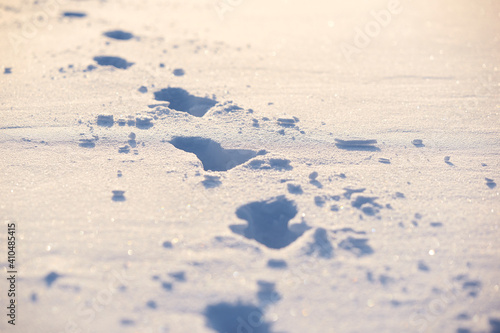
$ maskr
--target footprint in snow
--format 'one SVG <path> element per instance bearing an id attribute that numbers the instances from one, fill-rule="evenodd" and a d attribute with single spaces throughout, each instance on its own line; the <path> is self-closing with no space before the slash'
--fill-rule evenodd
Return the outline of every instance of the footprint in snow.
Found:
<path id="1" fill-rule="evenodd" d="M 297 210 L 295 202 L 287 199 L 284 195 L 261 201 L 252 202 L 239 207 L 236 212 L 237 217 L 246 221 L 248 226 L 240 225 L 230 225 L 232 231 L 249 239 L 253 239 L 269 248 L 276 249 L 280 249 L 289 245 L 299 238 L 309 227 L 304 223 L 296 224 L 289 227 L 288 222 L 297 215 Z"/>
<path id="2" fill-rule="evenodd" d="M 256 151 L 244 149 L 224 149 L 219 143 L 208 138 L 196 137 L 175 137 L 169 142 L 176 148 L 191 153 L 195 154 L 202 164 L 205 171 L 227 171 L 237 166 L 246 162 L 257 155 Z"/>
<path id="3" fill-rule="evenodd" d="M 178 111 L 185 112 L 197 117 L 201 117 L 205 115 L 208 111 L 211 108 L 217 104 L 217 100 L 204 97 L 199 97 L 192 95 L 182 88 L 170 87 L 154 92 L 155 100 L 160 101 L 166 101 L 170 103 L 169 108 Z"/>

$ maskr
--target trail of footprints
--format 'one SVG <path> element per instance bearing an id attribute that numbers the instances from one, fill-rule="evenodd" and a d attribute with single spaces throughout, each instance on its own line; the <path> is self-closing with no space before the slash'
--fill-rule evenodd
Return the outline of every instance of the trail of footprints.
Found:
<path id="1" fill-rule="evenodd" d="M 246 224 L 235 224 L 228 226 L 234 234 L 274 250 L 278 250 L 288 247 L 312 229 L 303 218 L 300 222 L 290 223 L 297 215 L 298 211 L 296 203 L 284 194 L 261 201 L 256 201 L 241 205 L 235 212 L 236 217 Z M 226 172 L 241 164 L 251 170 L 273 170 L 283 173 L 294 169 L 289 159 L 266 158 L 268 152 L 264 150 L 226 149 L 219 143 L 209 138 L 197 137 L 174 136 L 168 143 L 183 151 L 195 154 L 202 164 L 205 171 Z M 263 320 L 266 306 L 280 300 L 280 295 L 274 290 L 275 282 L 259 281 L 258 304 L 224 302 L 208 305 L 205 310 L 207 326 L 218 332 L 223 332 L 250 329 L 254 332 L 271 332 L 271 325 Z M 310 235 L 311 239 L 302 249 L 303 255 L 326 260 L 333 259 L 338 251 L 350 253 L 355 257 L 369 256 L 374 252 L 365 233 L 350 229 L 330 230 L 316 227 Z M 162 105 L 152 105 L 154 112 L 144 123 L 144 116 L 139 116 L 135 119 L 118 120 L 118 126 L 134 126 L 140 129 L 154 125 L 154 115 L 168 114 L 173 110 L 184 112 L 196 117 L 203 117 L 216 103 L 215 99 L 201 98 L 192 95 L 179 88 L 167 88 L 155 92 L 155 99 L 166 103 Z M 352 195 L 352 206 L 368 216 L 377 216 L 382 206 L 376 201 L 376 197 L 361 196 L 365 189 L 354 189 L 346 188 L 343 194 L 315 196 L 314 201 L 319 208 L 329 205 L 331 211 L 337 211 L 341 200 L 350 200 Z M 119 147 L 118 152 L 126 154 L 137 147 L 136 134 L 131 132 L 125 145 Z M 220 176 L 206 175 L 202 183 L 206 190 L 221 186 Z M 301 184 L 293 184 L 284 179 L 284 188 L 292 195 L 305 195 Z M 267 266 L 273 270 L 289 270 L 287 262 L 281 259 L 269 259 Z M 97 119 L 97 126 L 110 128 L 116 125 L 112 115 L 100 115 Z M 176 281 L 168 281 L 156 276 L 152 279 L 156 281 L 165 292 L 173 292 Z M 276 125 L 289 129 L 296 128 L 297 118 L 279 118 Z M 307 179 L 307 183 L 319 189 L 323 188 L 318 172 L 312 172 Z M 125 201 L 124 191 L 114 190 L 112 201 Z M 224 106 L 231 112 L 242 111 L 231 103 Z M 149 300 L 146 306 L 151 309 L 157 309 L 156 300 Z M 85 147 L 91 144 L 95 145 L 97 139 L 80 142 Z M 219 238 L 219 242 L 230 248 L 232 247 L 227 239 Z M 124 319 L 122 325 L 134 325 L 132 320 Z M 167 242 L 163 245 L 167 249 L 172 249 L 172 243 Z M 340 178 L 347 177 L 341 173 Z M 181 281 L 185 281 L 184 274 Z"/>
<path id="2" fill-rule="evenodd" d="M 249 202 L 237 208 L 234 215 L 243 223 L 229 225 L 230 230 L 239 237 L 276 251 L 288 247 L 308 233 L 309 240 L 300 248 L 303 255 L 324 260 L 333 260 L 338 252 L 349 253 L 356 258 L 372 255 L 375 251 L 371 246 L 366 231 L 357 231 L 351 228 L 329 229 L 309 226 L 303 217 L 300 222 L 290 223 L 296 218 L 298 211 L 295 201 L 283 194 L 266 200 Z M 203 118 L 209 112 L 213 115 L 223 115 L 239 112 L 253 113 L 253 109 L 246 110 L 231 102 L 218 102 L 215 97 L 197 97 L 178 87 L 169 87 L 153 91 L 154 99 L 161 103 L 148 105 L 149 111 L 144 114 L 115 119 L 113 115 L 99 114 L 95 125 L 105 128 L 128 126 L 140 130 L 146 130 L 154 126 L 155 122 L 176 112 L 183 112 L 195 117 Z M 240 165 L 251 170 L 272 170 L 282 172 L 293 170 L 290 159 L 266 158 L 266 150 L 226 149 L 219 143 L 209 138 L 193 136 L 175 136 L 168 142 L 177 149 L 194 154 L 201 162 L 205 171 L 226 172 Z M 218 332 L 245 331 L 259 333 L 271 332 L 272 324 L 264 321 L 264 313 L 267 308 L 281 299 L 274 282 L 257 280 L 258 288 L 256 304 L 240 302 L 233 303 L 223 302 L 207 305 L 204 312 L 207 326 Z M 318 209 L 327 209 L 335 213 L 349 205 L 359 212 L 359 220 L 366 218 L 381 219 L 381 211 L 392 209 L 391 204 L 381 204 L 378 197 L 366 195 L 366 189 L 345 187 L 342 193 L 315 195 L 311 198 Z M 98 55 L 93 58 L 95 64 L 88 65 L 84 72 L 96 70 L 97 66 L 125 70 L 136 64 L 116 55 Z M 337 148 L 352 151 L 380 151 L 374 139 L 348 138 L 335 140 Z M 312 172 L 302 185 L 283 178 L 284 190 L 291 196 L 308 195 L 302 186 L 311 185 L 320 190 L 324 188 L 317 172 Z M 176 283 L 183 283 L 188 280 L 184 271 L 169 273 L 167 278 L 156 275 L 152 277 L 165 292 L 172 292 Z M 297 117 L 287 118 L 278 118 L 275 123 L 277 134 L 284 135 L 289 131 L 302 135 L 306 133 L 297 126 L 300 121 Z M 136 141 L 136 133 L 131 131 L 127 138 L 117 150 L 119 154 L 139 154 L 140 142 Z M 462 284 L 462 289 L 467 291 L 470 297 L 476 297 L 481 289 L 481 282 L 458 275 L 455 280 Z M 128 31 L 111 30 L 103 33 L 104 37 L 119 42 L 141 40 Z M 81 148 L 95 148 L 100 136 L 93 134 L 93 126 L 89 125 L 91 136 L 82 133 L 78 143 Z M 293 270 L 284 259 L 274 258 L 267 261 L 267 268 L 273 270 Z M 202 184 L 207 191 L 223 184 L 219 176 L 205 175 Z M 384 285 L 394 282 L 390 276 L 382 273 L 377 279 L 371 271 L 367 271 L 366 279 L 373 283 L 377 281 Z M 48 288 L 65 276 L 52 271 L 44 279 Z M 254 116 L 248 126 L 259 128 L 272 121 L 266 117 L 259 119 Z M 124 190 L 113 190 L 111 199 L 116 202 L 126 201 Z M 235 242 L 233 247 L 225 237 L 217 237 L 216 241 L 229 248 L 241 248 L 241 242 Z M 69 18 L 85 18 L 86 13 L 66 12 L 62 16 Z M 428 272 L 432 269 L 422 260 L 416 264 L 421 272 Z M 423 217 L 417 212 L 411 222 L 412 227 L 418 227 Z M 148 300 L 146 306 L 153 311 L 159 306 L 155 300 Z M 134 326 L 134 321 L 124 317 L 121 321 L 122 326 Z M 421 139 L 414 139 L 411 143 L 417 148 L 425 147 Z M 173 70 L 173 76 L 185 76 L 185 70 L 177 68 Z M 496 187 L 494 180 L 486 177 L 486 185 L 492 189 Z M 429 222 L 431 228 L 440 228 L 444 224 L 440 222 Z M 173 250 L 173 244 L 167 240 L 162 246 L 168 250 Z M 404 194 L 395 192 L 393 199 L 405 200 Z M 500 321 L 491 318 L 491 325 L 498 330 Z M 143 94 L 148 93 L 148 87 L 142 86 L 137 90 Z M 379 163 L 390 164 L 390 159 L 380 158 Z M 335 176 L 345 180 L 346 175 L 342 173 Z M 454 167 L 447 155 L 445 162 Z M 6 68 L 4 74 L 10 74 L 12 69 Z M 402 303 L 394 300 L 393 305 L 398 306 Z M 36 302 L 37 295 L 33 294 L 32 301 Z M 117 176 L 122 178 L 122 172 L 118 171 Z M 401 222 L 398 227 L 408 227 Z M 59 72 L 64 73 L 65 69 L 61 68 Z M 74 69 L 71 64 L 67 69 Z M 254 250 L 260 251 L 257 245 Z"/>
<path id="3" fill-rule="evenodd" d="M 307 235 L 308 239 L 302 245 L 299 253 L 316 260 L 334 260 L 338 253 L 350 254 L 354 259 L 373 255 L 375 251 L 366 232 L 348 228 L 332 229 L 309 226 L 303 217 L 300 222 L 296 221 L 298 210 L 296 202 L 284 194 L 264 200 L 249 202 L 238 207 L 234 213 L 242 223 L 230 225 L 229 229 L 238 237 L 279 252 Z M 191 136 L 174 136 L 168 143 L 181 150 L 195 155 L 201 162 L 205 171 L 226 172 L 240 165 L 250 170 L 272 170 L 284 173 L 294 169 L 289 159 L 267 158 L 266 150 L 228 149 L 210 138 Z M 264 321 L 266 309 L 281 299 L 281 295 L 275 291 L 276 283 L 271 281 L 258 281 L 257 302 L 223 302 L 207 305 L 204 312 L 207 327 L 221 333 L 232 331 L 272 332 L 272 323 Z M 290 196 L 310 196 L 317 209 L 327 209 L 332 212 L 339 212 L 348 206 L 359 212 L 359 221 L 372 218 L 381 221 L 383 210 L 393 210 L 392 205 L 381 203 L 379 197 L 367 195 L 367 189 L 346 187 L 338 193 L 316 195 L 304 190 L 305 186 L 313 186 L 318 190 L 325 191 L 324 180 L 315 170 L 304 180 L 282 179 L 283 189 Z M 215 107 L 228 112 L 241 112 L 240 108 L 231 103 L 220 105 L 215 99 L 196 97 L 179 88 L 167 88 L 155 92 L 155 99 L 166 103 L 149 105 L 151 112 L 147 115 L 139 115 L 135 118 L 119 119 L 115 122 L 112 115 L 99 115 L 96 125 L 110 128 L 116 124 L 145 130 L 154 126 L 154 121 L 169 115 L 171 111 L 185 112 L 195 117 L 202 117 Z M 376 151 L 375 140 L 344 140 L 336 140 L 339 149 Z M 165 279 L 158 276 L 152 277 L 165 292 L 174 292 L 175 284 L 187 281 L 184 272 L 178 272 Z M 377 277 L 373 271 L 366 271 L 366 280 L 371 283 L 379 283 L 385 287 L 398 281 L 386 273 L 379 273 Z M 227 248 L 237 250 L 252 248 L 259 252 L 259 246 L 244 246 L 241 241 L 218 237 L 215 241 Z M 135 131 L 131 132 L 123 146 L 119 147 L 118 152 L 125 154 L 132 152 L 138 155 Z M 471 297 L 476 297 L 481 290 L 481 283 L 473 280 L 463 280 L 462 289 Z M 201 183 L 207 191 L 223 184 L 219 175 L 205 175 Z M 284 259 L 268 259 L 267 268 L 271 270 L 294 270 Z M 287 129 L 296 127 L 297 118 L 281 119 L 276 124 Z M 80 139 L 80 147 L 93 148 L 99 137 Z M 421 260 L 415 263 L 421 273 L 431 272 L 431 267 Z M 112 200 L 117 202 L 125 201 L 124 191 L 114 190 Z M 410 227 L 419 227 L 422 219 L 420 214 L 416 213 Z M 149 300 L 145 306 L 154 311 L 158 306 L 156 300 Z M 403 193 L 397 192 L 393 194 L 392 200 L 407 200 Z M 430 228 L 442 228 L 444 223 L 432 221 L 428 224 Z M 124 326 L 134 326 L 133 320 L 125 318 L 120 323 Z M 492 188 L 496 185 L 493 180 L 486 178 L 487 186 Z M 392 300 L 392 306 L 403 306 L 403 301 Z M 162 246 L 167 249 L 173 249 L 172 243 L 166 241 Z M 334 176 L 341 180 L 348 178 L 343 172 Z M 398 227 L 405 228 L 410 226 L 400 222 Z M 259 121 L 253 121 L 253 127 L 258 127 Z M 389 160 L 380 162 L 390 164 Z"/>

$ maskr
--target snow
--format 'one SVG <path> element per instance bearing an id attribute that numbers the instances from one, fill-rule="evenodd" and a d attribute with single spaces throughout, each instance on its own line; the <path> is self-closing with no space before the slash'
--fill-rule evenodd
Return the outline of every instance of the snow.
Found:
<path id="1" fill-rule="evenodd" d="M 495 1 L 442 0 L 304 1 L 225 0 L 119 1 L 25 0 L 0 4 L 0 220 L 0 265 L 3 271 L 0 284 L 1 332 L 254 332 L 500 332 L 500 201 L 499 30 L 500 4 Z M 7 323 L 8 290 L 7 230 L 11 222 L 16 222 L 16 326 Z"/>

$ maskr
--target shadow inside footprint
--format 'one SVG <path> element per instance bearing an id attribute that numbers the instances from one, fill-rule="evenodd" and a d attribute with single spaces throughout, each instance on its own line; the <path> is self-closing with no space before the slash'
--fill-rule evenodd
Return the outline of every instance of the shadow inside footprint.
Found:
<path id="1" fill-rule="evenodd" d="M 304 233 L 309 227 L 303 223 L 298 225 L 288 226 L 289 221 L 297 215 L 297 209 L 295 203 L 284 196 L 278 196 L 265 201 L 252 202 L 239 207 L 236 212 L 237 217 L 248 222 L 248 226 L 238 225 L 229 226 L 231 230 L 249 239 L 254 239 L 258 242 L 270 248 L 277 249 L 283 248 L 289 245 Z"/>
<path id="2" fill-rule="evenodd" d="M 333 247 L 329 239 L 327 232 L 324 228 L 319 228 L 315 230 L 313 242 L 309 244 L 309 247 L 306 252 L 307 255 L 315 255 L 322 258 L 329 259 L 333 257 Z"/>
<path id="3" fill-rule="evenodd" d="M 183 76 L 185 75 L 185 71 L 181 68 L 177 68 L 173 70 L 173 75 L 178 76 Z"/>
<path id="4" fill-rule="evenodd" d="M 62 13 L 62 16 L 72 18 L 82 18 L 87 16 L 87 14 L 83 12 L 73 12 L 67 11 Z"/>
<path id="5" fill-rule="evenodd" d="M 301 185 L 295 185 L 290 183 L 286 185 L 289 193 L 294 194 L 300 195 L 304 193 L 303 192 Z"/>
<path id="6" fill-rule="evenodd" d="M 270 333 L 271 324 L 265 322 L 264 315 L 261 309 L 251 304 L 243 304 L 241 303 L 233 304 L 222 302 L 217 304 L 209 305 L 205 308 L 204 314 L 206 318 L 206 326 L 220 333 L 252 332 L 253 333 Z"/>
<path id="7" fill-rule="evenodd" d="M 373 146 L 368 146 L 370 145 L 364 146 L 356 145 L 352 145 L 338 144 L 337 142 L 336 146 L 337 148 L 350 151 L 369 151 L 373 152 L 380 151 L 380 148 Z"/>
<path id="8" fill-rule="evenodd" d="M 175 137 L 169 142 L 176 148 L 190 153 L 194 153 L 202 163 L 205 171 L 226 171 L 246 162 L 257 155 L 256 151 L 240 149 L 225 149 L 218 143 L 208 138 L 196 137 Z"/>
<path id="9" fill-rule="evenodd" d="M 351 202 L 351 205 L 356 208 L 361 210 L 364 214 L 371 216 L 373 216 L 379 213 L 379 209 L 383 208 L 382 207 L 381 205 L 374 201 L 378 198 L 376 197 L 357 196 L 356 199 Z"/>
<path id="10" fill-rule="evenodd" d="M 129 40 L 133 38 L 133 34 L 131 33 L 120 30 L 115 30 L 111 31 L 108 31 L 102 34 L 107 37 L 118 40 Z"/>
<path id="11" fill-rule="evenodd" d="M 220 177 L 216 176 L 213 176 L 205 175 L 205 179 L 201 182 L 206 189 L 213 188 L 215 188 L 221 185 L 223 183 L 220 181 Z"/>
<path id="12" fill-rule="evenodd" d="M 55 281 L 59 278 L 63 276 L 61 275 L 56 272 L 50 272 L 44 279 L 44 280 L 47 286 L 50 288 Z"/>
<path id="13" fill-rule="evenodd" d="M 288 266 L 287 262 L 285 260 L 277 259 L 269 259 L 267 263 L 267 265 L 269 268 L 278 269 L 286 269 Z"/>
<path id="14" fill-rule="evenodd" d="M 122 326 L 133 326 L 135 325 L 135 321 L 130 319 L 124 318 L 126 319 L 121 319 L 120 322 Z"/>
<path id="15" fill-rule="evenodd" d="M 256 295 L 259 301 L 259 303 L 261 307 L 265 307 L 268 305 L 273 304 L 281 300 L 281 296 L 275 289 L 275 283 L 260 280 L 257 282 L 259 289 Z"/>
<path id="16" fill-rule="evenodd" d="M 112 191 L 113 194 L 112 199 L 112 200 L 116 202 L 121 202 L 126 200 L 125 196 L 124 195 L 125 191 L 117 190 Z"/>
<path id="17" fill-rule="evenodd" d="M 413 141 L 412 139 L 412 143 L 415 147 L 419 148 L 424 147 L 426 146 L 424 145 L 422 140 L 420 139 L 414 139 Z"/>
<path id="18" fill-rule="evenodd" d="M 272 158 L 268 160 L 269 161 L 257 159 L 253 160 L 246 165 L 247 168 L 253 169 L 270 170 L 272 169 L 280 171 L 288 170 L 292 170 L 293 168 L 290 164 L 290 160 L 286 159 L 282 159 Z"/>
<path id="19" fill-rule="evenodd" d="M 192 115 L 197 117 L 201 117 L 207 113 L 209 109 L 217 104 L 216 100 L 204 97 L 198 97 L 190 94 L 185 90 L 181 88 L 166 88 L 158 91 L 154 92 L 155 100 L 160 101 L 166 101 L 170 102 L 169 108 L 177 111 L 186 112 Z"/>
<path id="20" fill-rule="evenodd" d="M 79 146 L 85 148 L 94 148 L 96 146 L 95 141 L 94 139 L 80 139 L 79 142 Z"/>
<path id="21" fill-rule="evenodd" d="M 372 248 L 368 243 L 368 239 L 362 238 L 358 238 L 348 237 L 348 238 L 342 241 L 338 244 L 339 248 L 349 251 L 356 255 L 357 257 L 361 257 L 367 255 L 373 254 L 374 250 Z"/>
<path id="22" fill-rule="evenodd" d="M 486 182 L 486 185 L 491 189 L 495 188 L 497 184 L 496 184 L 494 180 L 489 178 L 485 178 Z"/>
<path id="23" fill-rule="evenodd" d="M 118 57 L 110 56 L 97 56 L 93 58 L 100 66 L 111 66 L 120 69 L 126 69 L 132 66 L 135 63 L 130 63 L 126 60 L 122 58 Z"/>
<path id="24" fill-rule="evenodd" d="M 346 199 L 351 199 L 351 196 L 355 193 L 361 193 L 365 191 L 365 188 L 354 189 L 348 188 L 344 188 L 345 191 L 344 194 L 343 194 Z"/>
<path id="25" fill-rule="evenodd" d="M 114 124 L 114 119 L 113 115 L 110 115 L 102 114 L 97 116 L 97 124 L 98 126 L 107 127 L 112 127 Z"/>
<path id="26" fill-rule="evenodd" d="M 500 319 L 496 318 L 489 318 L 489 323 L 491 327 L 491 333 L 500 333 Z"/>

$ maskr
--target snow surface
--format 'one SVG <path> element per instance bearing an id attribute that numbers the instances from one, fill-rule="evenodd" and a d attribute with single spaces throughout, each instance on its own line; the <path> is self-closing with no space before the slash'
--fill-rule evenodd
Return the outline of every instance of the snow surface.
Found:
<path id="1" fill-rule="evenodd" d="M 1 332 L 220 332 L 500 332 L 500 203 L 498 182 L 500 178 L 500 2 L 492 0 L 309 1 L 289 0 L 154 0 L 142 1 L 4 0 L 0 2 L 0 220 L 0 264 L 3 269 L 0 281 Z M 17 325 L 7 324 L 7 223 L 17 223 Z"/>

